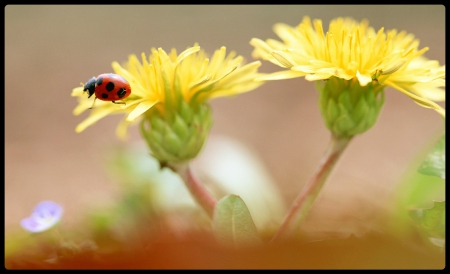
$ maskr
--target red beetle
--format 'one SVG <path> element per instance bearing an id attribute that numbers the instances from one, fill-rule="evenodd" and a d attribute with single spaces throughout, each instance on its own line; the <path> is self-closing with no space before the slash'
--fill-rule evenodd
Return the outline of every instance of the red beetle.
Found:
<path id="1" fill-rule="evenodd" d="M 97 98 L 103 101 L 110 101 L 116 104 L 125 104 L 125 102 L 117 102 L 115 101 L 126 99 L 131 93 L 131 89 L 129 83 L 121 76 L 116 74 L 108 73 L 100 74 L 99 76 L 91 78 L 84 86 L 83 91 L 87 91 L 89 95 L 88 98 L 95 94 L 94 104 Z"/>

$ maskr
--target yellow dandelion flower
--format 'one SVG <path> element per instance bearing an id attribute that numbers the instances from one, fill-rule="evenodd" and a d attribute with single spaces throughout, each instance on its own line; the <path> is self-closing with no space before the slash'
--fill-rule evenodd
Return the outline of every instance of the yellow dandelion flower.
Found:
<path id="1" fill-rule="evenodd" d="M 243 57 L 231 51 L 227 56 L 225 47 L 221 47 L 209 58 L 197 44 L 178 54 L 174 48 L 168 55 L 162 48 L 152 48 L 150 56 L 141 53 L 141 60 L 135 55 L 130 56 L 127 63 L 123 66 L 116 62 L 111 63 L 115 73 L 125 78 L 130 85 L 132 91 L 130 96 L 121 101 L 126 103 L 119 105 L 108 102 L 97 100 L 88 118 L 79 124 L 76 128 L 76 132 L 80 132 L 105 116 L 124 113 L 126 118 L 118 125 L 117 135 L 122 138 L 126 137 L 128 125 L 142 117 L 141 129 L 154 154 L 158 154 L 160 161 L 175 161 L 194 157 L 202 145 L 211 123 L 208 101 L 213 98 L 231 96 L 253 90 L 262 84 L 253 80 L 264 75 L 258 72 L 261 63 L 258 61 L 243 65 Z M 78 115 L 91 107 L 93 98 L 88 99 L 81 86 L 73 89 L 72 96 L 78 97 L 79 103 L 72 113 Z"/>
<path id="2" fill-rule="evenodd" d="M 429 48 L 418 49 L 419 41 L 413 35 L 403 31 L 399 32 L 395 29 L 385 32 L 382 27 L 377 33 L 369 24 L 367 20 L 359 22 L 349 18 L 337 18 L 330 22 L 328 32 L 324 32 L 321 20 L 316 19 L 312 21 L 306 16 L 298 26 L 292 27 L 281 23 L 274 25 L 274 31 L 283 42 L 271 39 L 263 41 L 254 37 L 249 43 L 255 47 L 253 57 L 269 61 L 279 66 L 288 69 L 257 78 L 257 80 L 276 80 L 300 77 L 304 76 L 306 80 L 312 81 L 329 79 L 334 77 L 348 81 L 355 79 L 362 88 L 375 81 L 382 86 L 389 86 L 407 95 L 420 105 L 427 108 L 432 108 L 445 117 L 445 110 L 433 101 L 445 101 L 445 66 L 440 66 L 438 62 L 429 60 L 422 56 Z"/>
<path id="3" fill-rule="evenodd" d="M 236 52 L 231 52 L 226 57 L 226 48 L 222 47 L 209 59 L 201 48 L 197 45 L 187 49 L 178 55 L 174 48 L 168 55 L 163 49 L 152 48 L 152 53 L 148 58 L 143 52 L 141 62 L 136 55 L 131 55 L 128 61 L 123 67 L 116 62 L 111 63 L 115 73 L 122 76 L 130 83 L 132 94 L 124 100 L 125 105 L 116 105 L 109 102 L 97 100 L 90 116 L 76 127 L 76 132 L 81 132 L 94 123 L 107 115 L 124 113 L 126 117 L 125 121 L 120 126 L 124 128 L 133 121 L 154 106 L 162 111 L 171 104 L 174 109 L 181 99 L 190 104 L 201 104 L 212 98 L 237 95 L 254 89 L 262 84 L 253 81 L 255 77 L 263 75 L 257 71 L 261 63 L 257 61 L 242 66 L 243 56 L 236 56 Z M 88 99 L 81 86 L 73 89 L 72 96 L 79 97 L 79 105 L 73 110 L 73 115 L 78 115 L 91 107 L 93 98 Z M 124 131 L 120 130 L 121 136 Z"/>

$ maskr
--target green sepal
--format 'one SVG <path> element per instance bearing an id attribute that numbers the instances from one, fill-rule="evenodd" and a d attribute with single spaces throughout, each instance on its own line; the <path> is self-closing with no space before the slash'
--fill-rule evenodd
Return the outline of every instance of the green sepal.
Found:
<path id="1" fill-rule="evenodd" d="M 164 164 L 171 163 L 181 163 L 195 158 L 201 150 L 212 125 L 212 120 L 210 107 L 206 104 L 196 105 L 192 106 L 183 101 L 178 104 L 178 108 L 169 110 L 165 109 L 163 114 L 159 109 L 155 108 L 147 112 L 141 122 L 141 133 L 148 145 L 154 157 Z"/>
<path id="2" fill-rule="evenodd" d="M 356 79 L 346 80 L 335 77 L 331 77 L 322 84 L 318 83 L 317 87 L 320 91 L 319 104 L 326 127 L 338 138 L 350 138 L 356 135 L 364 132 L 371 128 L 376 122 L 384 102 L 384 92 L 379 83 L 375 81 L 364 86 L 360 86 Z"/>

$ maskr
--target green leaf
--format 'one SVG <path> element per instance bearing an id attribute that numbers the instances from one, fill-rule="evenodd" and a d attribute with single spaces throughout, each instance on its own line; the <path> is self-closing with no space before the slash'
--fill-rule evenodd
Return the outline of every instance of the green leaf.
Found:
<path id="1" fill-rule="evenodd" d="M 444 134 L 432 151 L 427 157 L 420 167 L 418 171 L 423 174 L 437 176 L 445 180 L 445 134 Z"/>
<path id="2" fill-rule="evenodd" d="M 429 209 L 420 209 L 411 211 L 411 215 L 424 231 L 426 231 L 431 237 L 445 238 L 445 201 L 439 202 L 435 201 L 433 207 Z"/>
<path id="3" fill-rule="evenodd" d="M 216 206 L 213 219 L 213 230 L 218 241 L 228 246 L 231 246 L 236 248 L 257 245 L 262 243 L 260 236 L 252 219 L 247 207 L 244 202 L 238 195 L 230 194 L 220 200 Z"/>

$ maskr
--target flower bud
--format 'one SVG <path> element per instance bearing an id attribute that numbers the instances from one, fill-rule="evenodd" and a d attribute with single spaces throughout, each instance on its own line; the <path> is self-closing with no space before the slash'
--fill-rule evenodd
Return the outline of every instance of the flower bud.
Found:
<path id="1" fill-rule="evenodd" d="M 375 80 L 362 87 L 356 79 L 346 80 L 335 77 L 331 77 L 322 85 L 318 83 L 318 90 L 320 91 L 319 102 L 321 112 L 327 127 L 337 138 L 350 138 L 358 134 L 363 133 L 372 127 L 375 123 L 385 100 L 384 93 L 384 87 Z"/>
<path id="2" fill-rule="evenodd" d="M 200 151 L 208 134 L 212 124 L 211 111 L 209 105 L 205 104 L 190 106 L 183 100 L 178 107 L 170 110 L 166 108 L 162 111 L 156 107 L 146 112 L 141 122 L 141 133 L 151 150 L 153 155 L 163 166 L 169 163 L 174 164 L 185 162 L 196 157 Z"/>

